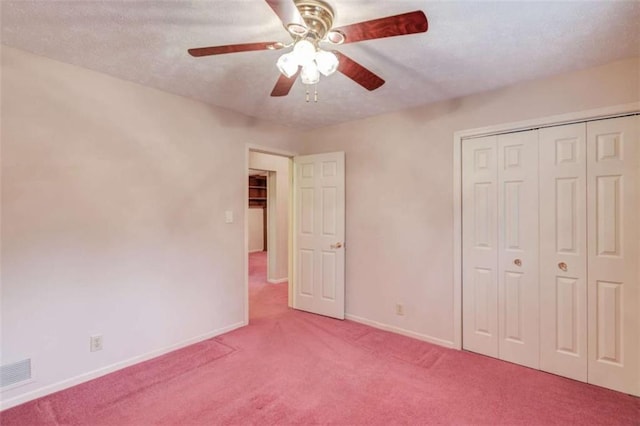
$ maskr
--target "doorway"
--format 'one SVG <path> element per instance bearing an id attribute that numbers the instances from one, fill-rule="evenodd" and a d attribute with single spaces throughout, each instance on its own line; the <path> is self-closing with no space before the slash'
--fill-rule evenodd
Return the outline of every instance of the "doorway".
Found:
<path id="1" fill-rule="evenodd" d="M 279 152 L 248 144 L 246 150 L 246 170 L 267 171 L 267 230 L 266 275 L 261 285 L 262 289 L 272 289 L 274 285 L 287 284 L 283 286 L 283 306 L 344 320 L 345 314 L 345 157 L 344 152 L 336 152 L 299 156 L 291 153 Z M 245 250 L 246 254 L 245 273 L 245 324 L 249 324 L 251 297 L 257 293 L 258 288 L 251 288 L 249 273 L 250 261 L 249 250 L 248 201 L 245 201 Z M 279 161 L 283 164 L 280 173 L 274 165 L 269 165 L 269 161 Z"/>
<path id="2" fill-rule="evenodd" d="M 247 208 L 246 212 L 247 240 L 247 275 L 248 299 L 246 319 L 253 318 L 257 310 L 261 312 L 285 309 L 290 305 L 289 272 L 290 192 L 291 194 L 290 157 L 284 154 L 277 154 L 249 148 L 247 154 Z"/>

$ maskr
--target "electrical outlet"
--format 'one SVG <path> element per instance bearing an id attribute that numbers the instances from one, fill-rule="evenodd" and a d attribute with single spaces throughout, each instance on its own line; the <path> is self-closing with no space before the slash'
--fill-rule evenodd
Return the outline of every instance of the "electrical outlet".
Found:
<path id="1" fill-rule="evenodd" d="M 396 303 L 396 315 L 403 316 L 404 314 L 404 308 L 402 304 L 398 303 L 397 305 Z"/>
<path id="2" fill-rule="evenodd" d="M 101 335 L 92 335 L 94 336 L 90 336 L 90 351 L 93 352 L 99 351 L 103 349 L 103 336 Z"/>

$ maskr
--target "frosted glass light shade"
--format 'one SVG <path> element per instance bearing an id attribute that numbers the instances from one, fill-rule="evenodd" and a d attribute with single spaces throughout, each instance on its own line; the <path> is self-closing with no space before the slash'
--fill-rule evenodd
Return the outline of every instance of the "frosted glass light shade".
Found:
<path id="1" fill-rule="evenodd" d="M 324 75 L 328 76 L 332 74 L 336 71 L 339 64 L 339 60 L 334 53 L 327 51 L 319 50 L 315 56 L 315 63 L 316 61 L 318 71 Z"/>
<path id="2" fill-rule="evenodd" d="M 281 56 L 278 60 L 276 64 L 281 73 L 288 78 L 290 78 L 294 76 L 298 70 L 298 63 L 293 53 L 288 53 Z"/>
<path id="3" fill-rule="evenodd" d="M 304 66 L 310 62 L 315 58 L 316 53 L 316 49 L 314 45 L 310 41 L 306 40 L 299 40 L 295 45 L 293 49 L 293 53 L 299 65 Z"/>
<path id="4" fill-rule="evenodd" d="M 301 80 L 303 84 L 317 84 L 320 78 L 320 73 L 317 67 L 314 62 L 310 62 L 303 67 L 301 73 Z"/>

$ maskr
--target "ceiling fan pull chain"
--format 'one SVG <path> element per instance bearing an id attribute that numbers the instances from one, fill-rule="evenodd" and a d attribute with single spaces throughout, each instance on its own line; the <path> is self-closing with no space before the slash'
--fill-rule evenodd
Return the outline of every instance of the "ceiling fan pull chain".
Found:
<path id="1" fill-rule="evenodd" d="M 309 103 L 310 99 L 310 97 L 308 88 L 306 88 L 306 102 Z"/>
<path id="2" fill-rule="evenodd" d="M 318 84 L 314 85 L 314 102 L 317 103 L 318 101 L 318 96 L 317 85 Z"/>

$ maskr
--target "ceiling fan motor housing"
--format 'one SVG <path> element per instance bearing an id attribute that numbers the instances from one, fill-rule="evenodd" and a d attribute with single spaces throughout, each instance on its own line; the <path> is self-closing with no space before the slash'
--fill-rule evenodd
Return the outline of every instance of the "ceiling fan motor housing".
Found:
<path id="1" fill-rule="evenodd" d="M 308 31 L 307 37 L 311 36 L 314 39 L 318 41 L 323 40 L 332 27 L 335 14 L 333 9 L 327 2 L 320 0 L 295 0 L 295 4 L 307 27 Z"/>

